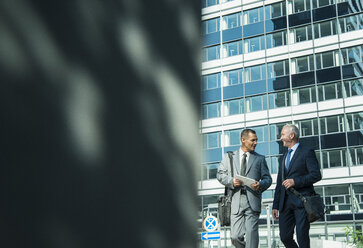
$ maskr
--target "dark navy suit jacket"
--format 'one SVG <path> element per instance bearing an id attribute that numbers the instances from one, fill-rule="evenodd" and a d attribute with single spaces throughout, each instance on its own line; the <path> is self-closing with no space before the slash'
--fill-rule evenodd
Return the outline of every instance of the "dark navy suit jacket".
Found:
<path id="1" fill-rule="evenodd" d="M 295 183 L 294 188 L 303 195 L 311 195 L 314 193 L 314 189 L 313 184 L 321 179 L 320 167 L 314 151 L 313 150 L 300 144 L 299 145 L 294 154 L 290 163 L 288 170 L 286 172 L 285 166 L 286 154 L 280 159 L 279 164 L 279 169 L 274 197 L 273 205 L 273 209 L 283 210 L 286 188 L 282 186 L 282 182 L 286 179 L 293 179 Z M 284 175 L 285 179 L 282 178 L 282 168 L 284 171 Z"/>

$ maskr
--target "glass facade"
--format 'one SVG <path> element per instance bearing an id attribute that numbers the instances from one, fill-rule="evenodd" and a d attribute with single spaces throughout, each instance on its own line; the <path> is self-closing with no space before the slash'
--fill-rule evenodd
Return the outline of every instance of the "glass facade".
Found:
<path id="1" fill-rule="evenodd" d="M 218 197 L 223 194 L 224 187 L 216 180 L 217 167 L 225 152 L 240 148 L 240 132 L 247 127 L 256 130 L 258 137 L 256 152 L 265 155 L 266 161 L 273 178 L 276 177 L 279 159 L 286 150 L 279 140 L 282 127 L 288 123 L 295 123 L 300 129 L 300 142 L 314 149 L 319 161 L 323 178 L 315 190 L 322 195 L 329 211 L 324 219 L 313 224 L 310 233 L 311 239 L 345 240 L 344 228 L 347 224 L 359 229 L 363 227 L 363 134 L 363 8 L 360 0 L 286 0 L 268 4 L 264 1 L 255 1 L 252 9 L 250 4 L 244 6 L 243 1 L 205 1 L 204 5 L 203 24 L 202 103 L 201 131 L 203 139 L 201 174 L 199 191 L 200 197 L 200 217 L 202 221 L 208 213 L 217 216 L 216 205 Z M 267 247 L 266 226 L 266 209 L 263 209 L 260 218 L 260 247 Z M 219 247 L 231 247 L 229 228 L 222 228 L 223 236 Z M 273 197 L 275 180 L 272 187 L 263 193 L 263 199 L 268 202 Z M 275 241 L 281 246 L 278 236 L 278 224 L 272 226 L 275 231 Z M 200 247 L 207 247 L 207 243 L 201 242 Z"/>

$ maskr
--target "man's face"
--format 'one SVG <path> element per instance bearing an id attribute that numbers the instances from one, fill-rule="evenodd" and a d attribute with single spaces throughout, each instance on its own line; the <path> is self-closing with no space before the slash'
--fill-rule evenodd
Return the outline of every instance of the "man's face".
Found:
<path id="1" fill-rule="evenodd" d="M 289 129 L 290 128 L 284 127 L 281 132 L 281 136 L 280 139 L 283 143 L 283 146 L 290 148 L 291 145 L 293 140 L 294 135 L 293 134 Z"/>
<path id="2" fill-rule="evenodd" d="M 256 134 L 249 132 L 246 138 L 242 137 L 241 142 L 242 140 L 242 148 L 245 152 L 249 152 L 254 151 L 257 144 L 257 139 L 258 141 Z"/>

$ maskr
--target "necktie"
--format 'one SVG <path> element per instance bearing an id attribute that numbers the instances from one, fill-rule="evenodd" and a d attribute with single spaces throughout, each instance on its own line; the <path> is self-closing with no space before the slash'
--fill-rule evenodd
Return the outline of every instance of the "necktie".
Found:
<path id="1" fill-rule="evenodd" d="M 289 149 L 288 152 L 286 161 L 285 166 L 287 171 L 288 170 L 290 162 L 291 154 L 293 150 L 291 149 Z"/>
<path id="2" fill-rule="evenodd" d="M 241 169 L 240 174 L 241 176 L 245 176 L 246 166 L 246 159 L 247 155 L 245 152 L 242 157 L 241 165 Z"/>

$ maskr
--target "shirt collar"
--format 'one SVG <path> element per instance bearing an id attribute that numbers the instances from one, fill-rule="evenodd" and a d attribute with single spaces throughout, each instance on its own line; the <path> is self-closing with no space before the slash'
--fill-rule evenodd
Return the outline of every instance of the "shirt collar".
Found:
<path id="1" fill-rule="evenodd" d="M 240 157 L 242 157 L 245 152 L 241 149 L 243 148 L 240 148 Z M 249 157 L 250 153 L 251 152 L 246 152 L 247 157 Z"/>
<path id="2" fill-rule="evenodd" d="M 297 143 L 292 147 L 290 149 L 294 150 L 292 151 L 296 151 L 296 150 L 300 144 L 299 142 Z"/>

